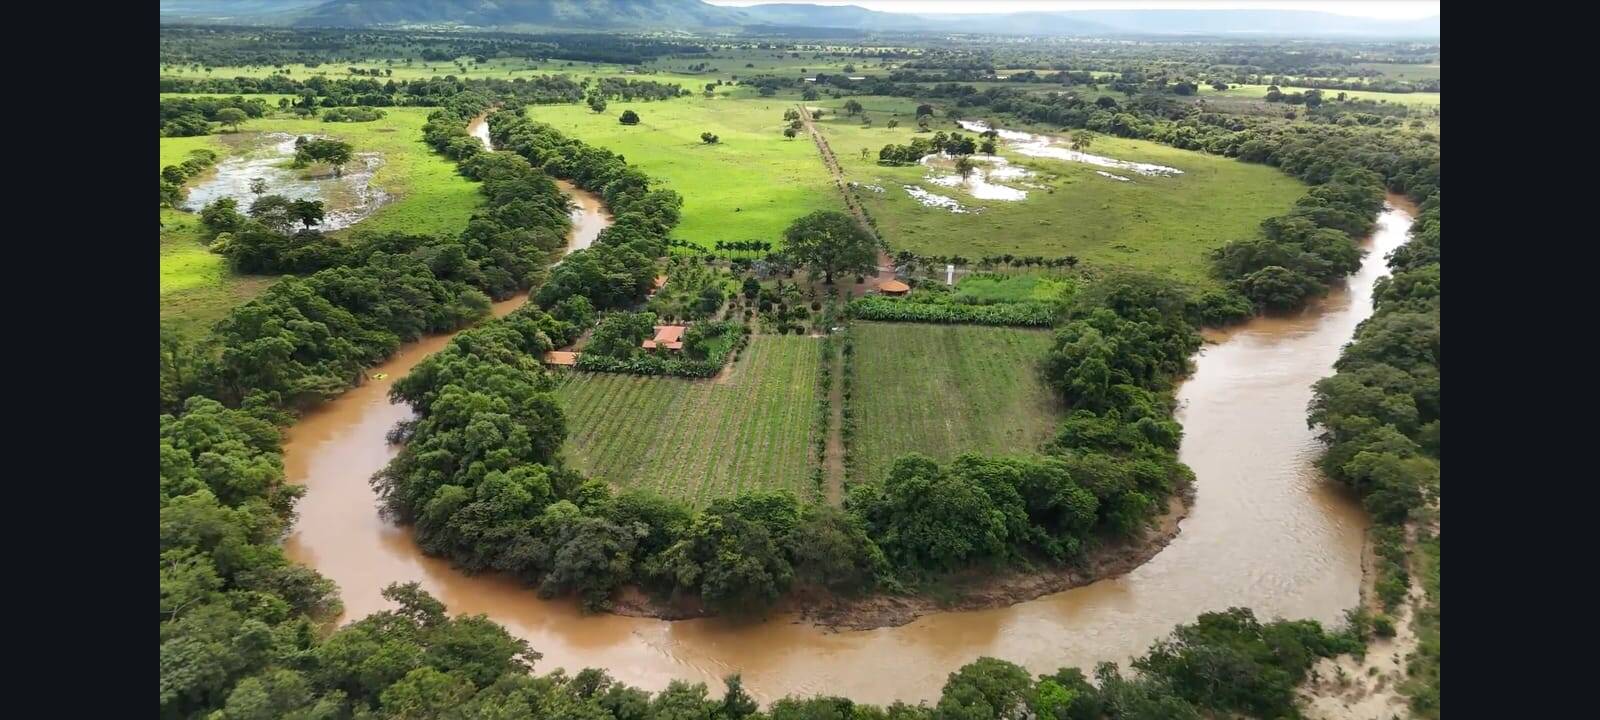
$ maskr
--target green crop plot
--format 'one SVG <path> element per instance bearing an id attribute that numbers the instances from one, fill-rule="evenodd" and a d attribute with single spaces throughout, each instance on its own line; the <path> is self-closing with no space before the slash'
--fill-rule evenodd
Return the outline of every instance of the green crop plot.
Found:
<path id="1" fill-rule="evenodd" d="M 643 487 L 702 506 L 714 499 L 756 489 L 788 489 L 805 498 L 815 491 L 810 475 L 813 425 L 821 341 L 800 336 L 755 336 L 741 356 L 719 379 L 707 380 L 575 372 L 564 374 L 557 393 L 568 416 L 568 453 L 585 473 L 601 478 L 621 487 Z"/>
<path id="2" fill-rule="evenodd" d="M 858 322 L 852 326 L 854 353 L 852 364 L 854 435 L 850 440 L 855 461 L 852 479 L 881 479 L 898 456 L 913 452 L 944 460 L 967 451 L 996 454 L 1031 452 L 1054 435 L 1061 409 L 1053 394 L 1039 379 L 1036 367 L 1053 340 L 1049 331 L 975 326 Z"/>

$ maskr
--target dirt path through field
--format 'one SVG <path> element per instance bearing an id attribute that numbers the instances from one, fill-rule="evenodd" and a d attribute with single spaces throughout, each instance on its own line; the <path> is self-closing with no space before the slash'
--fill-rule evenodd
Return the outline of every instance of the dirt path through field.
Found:
<path id="1" fill-rule="evenodd" d="M 879 246 L 877 275 L 868 279 L 865 290 L 876 289 L 881 283 L 896 279 L 893 261 L 887 250 L 883 240 L 871 225 L 853 193 L 848 190 L 842 169 L 826 139 L 813 123 L 813 118 L 808 108 L 803 105 L 796 105 L 804 126 L 817 147 L 820 155 L 843 199 L 848 210 L 860 226 Z"/>

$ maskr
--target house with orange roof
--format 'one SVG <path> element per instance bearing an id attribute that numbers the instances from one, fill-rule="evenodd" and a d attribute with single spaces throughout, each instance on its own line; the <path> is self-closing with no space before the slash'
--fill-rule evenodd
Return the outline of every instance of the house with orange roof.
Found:
<path id="1" fill-rule="evenodd" d="M 681 325 L 660 325 L 654 327 L 655 333 L 654 338 L 643 340 L 641 347 L 648 350 L 652 350 L 660 347 L 668 350 L 681 351 L 683 346 L 682 337 L 688 326 Z"/>

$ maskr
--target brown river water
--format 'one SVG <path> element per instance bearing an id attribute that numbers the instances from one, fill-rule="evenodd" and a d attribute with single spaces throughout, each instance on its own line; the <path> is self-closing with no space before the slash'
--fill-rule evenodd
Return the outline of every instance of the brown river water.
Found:
<path id="1" fill-rule="evenodd" d="M 571 218 L 573 225 L 566 253 L 590 247 L 601 231 L 612 223 L 612 218 L 598 195 L 582 190 L 566 180 L 556 180 L 557 185 L 572 198 Z M 490 150 L 494 150 L 486 119 L 487 113 L 473 118 L 468 125 L 468 133 L 477 138 Z"/>
<path id="2" fill-rule="evenodd" d="M 1197 498 L 1176 539 L 1148 563 L 1123 576 L 1000 609 L 930 614 L 902 627 L 834 633 L 781 615 L 753 625 L 710 619 L 675 621 L 580 613 L 573 601 L 545 601 L 510 579 L 494 576 L 468 576 L 418 551 L 408 530 L 381 518 L 368 479 L 397 452 L 384 435 L 411 411 L 387 400 L 388 385 L 449 340 L 444 335 L 413 343 L 370 374 L 386 373 L 311 413 L 288 431 L 284 457 L 288 480 L 307 488 L 286 548 L 290 556 L 338 582 L 349 620 L 389 607 L 379 593 L 390 582 L 418 581 L 453 613 L 486 614 L 544 655 L 537 669 L 601 667 L 622 681 L 655 691 L 676 677 L 720 687 L 721 676 L 741 671 L 747 689 L 765 702 L 787 694 L 837 694 L 872 703 L 935 699 L 950 671 L 982 655 L 1011 660 L 1038 672 L 1129 659 L 1176 626 L 1206 611 L 1248 605 L 1261 617 L 1308 617 L 1335 624 L 1358 601 L 1365 517 L 1355 502 L 1325 481 L 1313 465 L 1320 449 L 1304 419 L 1312 383 L 1326 375 L 1358 323 L 1370 315 L 1372 283 L 1388 271 L 1383 256 L 1405 241 L 1413 210 L 1403 198 L 1390 197 L 1360 271 L 1342 288 L 1297 315 L 1257 319 L 1225 332 L 1209 333 L 1193 374 L 1179 389 L 1179 419 L 1186 429 L 1180 457 L 1197 473 Z M 573 247 L 581 246 L 609 222 L 595 197 L 563 185 L 578 198 Z M 495 315 L 504 315 L 525 300 L 519 297 L 495 305 Z"/>

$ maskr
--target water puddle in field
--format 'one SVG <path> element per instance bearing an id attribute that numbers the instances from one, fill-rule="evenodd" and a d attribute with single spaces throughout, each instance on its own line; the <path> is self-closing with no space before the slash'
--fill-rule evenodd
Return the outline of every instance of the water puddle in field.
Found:
<path id="1" fill-rule="evenodd" d="M 961 188 L 976 199 L 1014 202 L 1026 199 L 1028 191 L 1000 184 L 996 181 L 1015 181 L 1030 177 L 1033 173 L 1024 168 L 1012 165 L 1002 156 L 972 155 L 966 156 L 975 166 L 967 177 L 951 172 L 955 168 L 956 158 L 944 153 L 936 153 L 923 156 L 918 162 L 929 168 L 928 182 L 942 187 Z"/>
<path id="2" fill-rule="evenodd" d="M 1075 150 L 1056 144 L 1057 140 L 1051 136 L 994 128 L 1000 139 L 1006 141 L 1011 149 L 1023 155 L 1077 162 L 1126 171 L 1145 176 L 1163 177 L 1182 174 L 1182 170 L 1162 165 L 1126 161 Z M 980 133 L 989 131 L 992 126 L 980 121 L 958 121 L 959 126 L 967 130 Z"/>
<path id="3" fill-rule="evenodd" d="M 906 193 L 926 207 L 941 208 L 957 214 L 962 214 L 975 212 L 975 210 L 962 205 L 959 201 L 947 196 L 935 194 L 915 185 L 904 186 Z"/>
<path id="4" fill-rule="evenodd" d="M 325 207 L 325 220 L 316 228 L 326 232 L 349 227 L 367 218 L 390 199 L 388 194 L 371 184 L 375 172 L 384 163 L 379 153 L 358 153 L 339 175 L 325 165 L 299 169 L 287 167 L 294 156 L 296 136 L 285 133 L 266 133 L 242 140 L 244 152 L 220 161 L 207 178 L 189 189 L 183 205 L 184 209 L 197 212 L 218 198 L 231 197 L 237 201 L 240 212 L 246 212 L 258 196 L 251 189 L 252 181 L 258 178 L 266 181 L 265 194 L 281 195 L 294 200 L 321 200 Z M 307 135 L 308 140 L 321 136 Z"/>
<path id="5" fill-rule="evenodd" d="M 1123 182 L 1133 182 L 1130 178 L 1125 177 L 1104 171 L 1096 171 L 1096 174 L 1104 177 Z"/>

